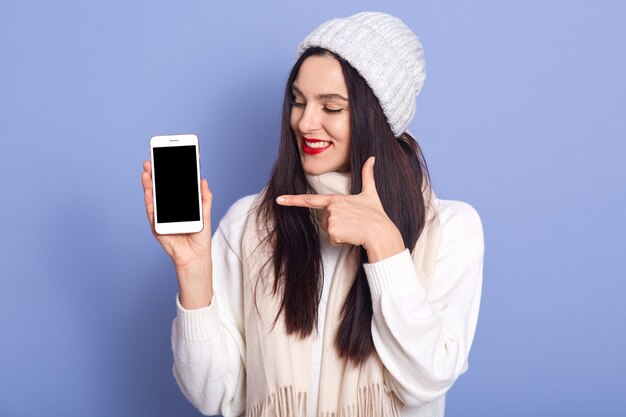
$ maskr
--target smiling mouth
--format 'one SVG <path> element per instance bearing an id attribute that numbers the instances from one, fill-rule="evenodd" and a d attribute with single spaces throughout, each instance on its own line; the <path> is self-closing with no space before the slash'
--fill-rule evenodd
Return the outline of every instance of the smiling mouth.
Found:
<path id="1" fill-rule="evenodd" d="M 303 151 L 308 154 L 313 155 L 318 154 L 331 147 L 333 142 L 320 140 L 321 139 L 305 138 L 303 136 L 302 147 Z"/>

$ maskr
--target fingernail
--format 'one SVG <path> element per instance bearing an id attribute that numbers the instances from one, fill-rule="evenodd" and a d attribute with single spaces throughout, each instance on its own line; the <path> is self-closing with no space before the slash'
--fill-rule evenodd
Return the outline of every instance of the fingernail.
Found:
<path id="1" fill-rule="evenodd" d="M 280 204 L 284 203 L 285 201 L 286 203 L 286 198 L 281 196 L 280 196 L 276 198 L 276 202 Z"/>

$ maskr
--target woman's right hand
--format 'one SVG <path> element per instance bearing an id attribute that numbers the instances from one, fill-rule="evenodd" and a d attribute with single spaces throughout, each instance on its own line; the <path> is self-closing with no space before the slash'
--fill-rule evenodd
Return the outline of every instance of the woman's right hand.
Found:
<path id="1" fill-rule="evenodd" d="M 212 297 L 212 278 L 211 273 L 212 269 L 211 254 L 211 219 L 210 215 L 212 203 L 212 196 L 205 178 L 201 181 L 201 187 L 203 218 L 203 230 L 197 233 L 187 234 L 159 235 L 156 231 L 154 225 L 154 211 L 151 161 L 144 161 L 143 166 L 144 171 L 141 176 L 147 215 L 153 235 L 171 258 L 176 269 L 180 290 L 179 297 L 181 305 L 186 309 L 200 308 L 209 305 Z"/>

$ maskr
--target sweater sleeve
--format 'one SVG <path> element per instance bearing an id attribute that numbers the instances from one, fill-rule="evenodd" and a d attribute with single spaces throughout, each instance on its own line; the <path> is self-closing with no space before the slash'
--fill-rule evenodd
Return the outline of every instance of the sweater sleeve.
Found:
<path id="1" fill-rule="evenodd" d="M 408 249 L 399 254 L 372 264 L 364 265 L 372 296 L 373 309 L 372 334 L 374 345 L 386 369 L 385 378 L 389 386 L 407 406 L 418 406 L 432 401 L 444 395 L 460 375 L 467 370 L 469 353 L 475 332 L 481 295 L 484 247 L 483 229 L 479 215 L 470 204 L 457 201 L 447 201 L 448 207 L 445 216 L 441 216 L 443 233 L 438 255 L 435 273 L 428 290 L 421 285 Z"/>
<path id="2" fill-rule="evenodd" d="M 173 372 L 176 380 L 185 397 L 204 415 L 241 416 L 245 411 L 246 402 L 245 343 L 242 283 L 242 268 L 237 243 L 243 226 L 235 219 L 241 217 L 236 203 L 221 222 L 212 239 L 213 285 L 213 297 L 209 306 L 194 310 L 187 310 L 182 307 L 177 296 L 177 316 L 173 322 L 172 335 L 172 347 L 174 359 Z"/>

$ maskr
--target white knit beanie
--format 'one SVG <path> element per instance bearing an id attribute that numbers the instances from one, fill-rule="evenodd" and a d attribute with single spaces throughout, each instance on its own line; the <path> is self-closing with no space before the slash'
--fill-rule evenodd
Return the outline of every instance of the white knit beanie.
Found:
<path id="1" fill-rule="evenodd" d="M 296 61 L 306 49 L 315 46 L 330 50 L 340 56 L 352 65 L 366 81 L 379 101 L 394 134 L 397 138 L 406 130 L 415 113 L 416 98 L 422 88 L 426 73 L 422 46 L 416 35 L 399 19 L 388 14 L 377 12 L 363 12 L 344 18 L 338 18 L 327 21 L 313 31 L 298 45 Z"/>

